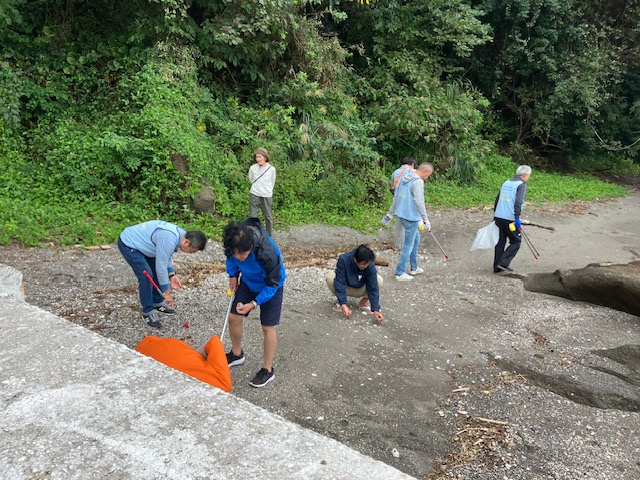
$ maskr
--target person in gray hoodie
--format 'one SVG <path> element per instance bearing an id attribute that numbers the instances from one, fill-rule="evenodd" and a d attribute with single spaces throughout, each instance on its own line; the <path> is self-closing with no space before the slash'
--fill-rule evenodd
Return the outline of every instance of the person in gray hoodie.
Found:
<path id="1" fill-rule="evenodd" d="M 426 210 L 424 195 L 424 182 L 433 174 L 433 167 L 429 162 L 424 162 L 415 170 L 404 175 L 395 190 L 393 202 L 383 222 L 394 214 L 405 228 L 405 237 L 400 259 L 395 272 L 395 280 L 400 281 L 412 281 L 414 276 L 424 273 L 424 270 L 417 265 L 417 255 L 420 238 L 419 231 L 420 223 L 430 232 L 431 227 Z M 407 261 L 410 265 L 409 275 L 406 272 Z"/>

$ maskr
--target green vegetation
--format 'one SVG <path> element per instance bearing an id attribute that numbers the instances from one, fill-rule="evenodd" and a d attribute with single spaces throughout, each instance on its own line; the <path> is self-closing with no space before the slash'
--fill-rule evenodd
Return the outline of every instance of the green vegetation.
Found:
<path id="1" fill-rule="evenodd" d="M 410 1 L 288 0 L 92 0 L 4 0 L 0 14 L 0 244 L 96 244 L 112 242 L 126 225 L 158 217 L 218 236 L 227 219 L 247 216 L 248 186 L 245 179 L 255 147 L 267 147 L 279 174 L 273 203 L 278 228 L 315 221 L 371 229 L 391 201 L 387 189 L 389 176 L 406 154 L 434 163 L 436 171 L 427 188 L 427 200 L 432 207 L 465 207 L 492 204 L 499 185 L 514 172 L 516 162 L 499 154 L 500 149 L 534 166 L 529 198 L 532 203 L 596 199 L 624 195 L 624 190 L 590 175 L 638 175 L 640 152 L 640 0 L 625 3 L 540 0 L 414 0 Z M 210 189 L 215 200 L 212 211 L 196 212 L 193 201 L 203 189 Z M 570 175 L 552 172 L 555 161 L 574 170 Z"/>

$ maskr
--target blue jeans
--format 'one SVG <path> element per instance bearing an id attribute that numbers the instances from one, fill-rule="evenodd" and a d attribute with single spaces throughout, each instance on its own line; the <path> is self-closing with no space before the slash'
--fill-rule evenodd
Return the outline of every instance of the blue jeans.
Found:
<path id="1" fill-rule="evenodd" d="M 139 251 L 127 246 L 118 238 L 118 247 L 125 260 L 133 270 L 138 280 L 140 301 L 142 308 L 143 314 L 147 314 L 154 310 L 154 306 L 164 302 L 164 297 L 159 294 L 143 273 L 145 269 L 157 284 L 158 283 L 155 266 L 155 258 L 147 257 Z"/>
<path id="2" fill-rule="evenodd" d="M 403 224 L 405 231 L 405 235 L 404 242 L 399 262 L 396 268 L 395 275 L 402 275 L 406 269 L 407 261 L 411 262 L 410 263 L 411 270 L 415 270 L 418 268 L 417 261 L 418 250 L 420 239 L 418 227 L 420 222 L 418 221 L 411 221 L 398 217 L 395 218 Z"/>

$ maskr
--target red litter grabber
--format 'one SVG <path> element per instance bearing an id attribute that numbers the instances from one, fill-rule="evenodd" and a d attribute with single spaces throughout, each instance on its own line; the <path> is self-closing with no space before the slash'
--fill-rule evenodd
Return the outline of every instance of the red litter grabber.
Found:
<path id="1" fill-rule="evenodd" d="M 521 227 L 520 232 L 525 241 L 525 242 L 531 251 L 536 261 L 539 258 L 540 254 L 538 251 L 533 245 L 531 241 L 522 228 Z"/>
<path id="2" fill-rule="evenodd" d="M 164 295 L 157 284 L 156 283 L 146 270 L 144 270 L 143 273 L 145 276 L 160 295 L 164 297 Z M 189 325 L 187 321 L 184 321 L 184 327 L 189 329 Z"/>
<path id="3" fill-rule="evenodd" d="M 433 233 L 433 232 L 430 231 L 429 233 L 431 234 L 435 242 L 442 253 L 445 259 L 448 260 L 449 258 Z"/>

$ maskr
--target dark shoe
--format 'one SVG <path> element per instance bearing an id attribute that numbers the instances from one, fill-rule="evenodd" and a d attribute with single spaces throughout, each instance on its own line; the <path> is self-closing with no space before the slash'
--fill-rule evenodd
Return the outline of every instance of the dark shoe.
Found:
<path id="1" fill-rule="evenodd" d="M 155 328 L 159 328 L 163 327 L 155 311 L 152 311 L 147 314 L 143 313 L 143 317 L 146 321 L 147 319 L 147 324 L 151 327 Z"/>
<path id="2" fill-rule="evenodd" d="M 239 356 L 238 356 L 233 353 L 233 351 L 229 351 L 231 352 L 226 353 L 227 362 L 229 367 L 243 364 L 245 362 L 245 358 L 242 350 Z"/>
<path id="3" fill-rule="evenodd" d="M 176 311 L 168 306 L 164 301 L 163 303 L 158 305 L 154 305 L 155 310 L 159 311 L 161 313 L 168 315 L 173 315 L 177 312 Z"/>
<path id="4" fill-rule="evenodd" d="M 509 272 L 513 272 L 514 270 L 508 266 L 498 265 L 497 269 L 498 268 L 501 271 Z"/>
<path id="5" fill-rule="evenodd" d="M 251 386 L 259 388 L 266 386 L 270 382 L 275 379 L 275 374 L 274 369 L 270 372 L 264 368 L 259 370 L 259 371 L 253 379 L 249 382 Z"/>

